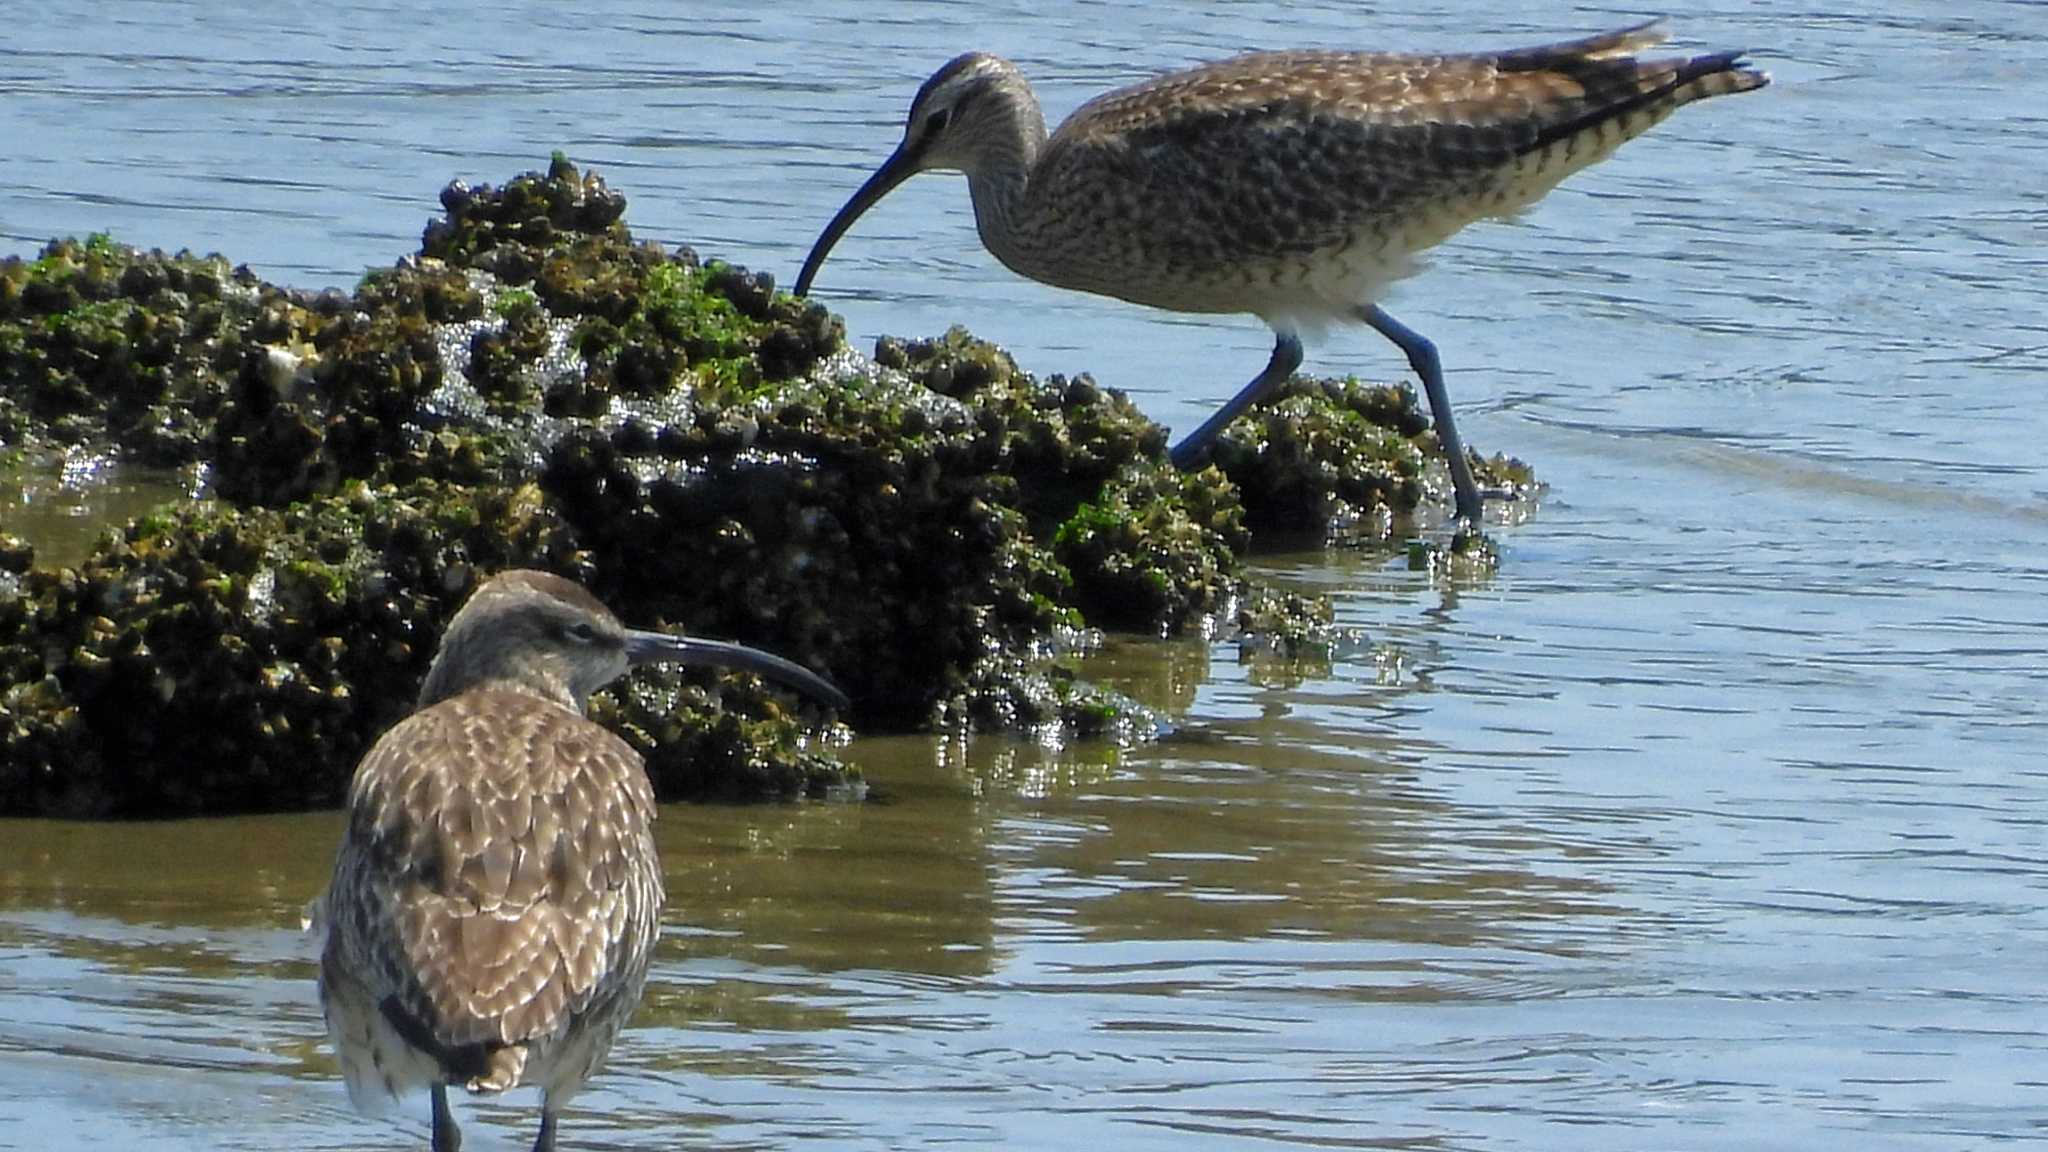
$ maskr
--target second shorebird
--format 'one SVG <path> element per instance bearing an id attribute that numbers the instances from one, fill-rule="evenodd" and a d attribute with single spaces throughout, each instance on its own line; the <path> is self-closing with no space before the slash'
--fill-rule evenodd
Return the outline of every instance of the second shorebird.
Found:
<path id="1" fill-rule="evenodd" d="M 1266 369 L 1170 453 L 1177 467 L 1198 464 L 1227 424 L 1294 372 L 1303 358 L 1301 335 L 1338 321 L 1367 323 L 1399 346 L 1423 383 L 1453 482 L 1456 515 L 1477 525 L 1483 506 L 1452 417 L 1435 346 L 1373 303 L 1392 282 L 1413 272 L 1415 256 L 1480 217 L 1510 215 L 1695 99 L 1759 88 L 1769 81 L 1733 52 L 1648 59 L 1636 55 L 1666 39 L 1656 22 L 1576 41 L 1495 53 L 1433 55 L 1319 51 L 1253 53 L 1164 76 L 1090 100 L 1048 137 L 1038 101 L 1013 64 L 982 52 L 958 56 L 929 77 L 912 101 L 903 142 L 822 231 L 794 287 L 804 295 L 833 245 L 861 214 L 907 177 L 924 170 L 959 170 L 967 177 L 981 241 L 1003 264 L 1031 279 L 1179 312 L 1258 314 L 1276 333 Z"/>
<path id="2" fill-rule="evenodd" d="M 831 683 L 788 660 L 736 644 L 627 629 L 581 585 L 547 573 L 514 570 L 483 584 L 450 622 L 421 690 L 417 710 L 380 737 L 355 770 L 344 839 L 316 917 L 326 930 L 319 980 L 323 1008 L 352 1101 L 364 1108 L 424 1086 L 432 1094 L 432 1149 L 455 1152 L 461 1140 L 445 1096 L 451 1083 L 482 1094 L 533 1084 L 543 1093 L 537 1152 L 553 1150 L 558 1112 L 598 1066 L 641 997 L 665 894 L 653 836 L 654 795 L 640 757 L 624 740 L 584 716 L 589 695 L 639 663 L 721 664 L 763 674 L 843 708 L 847 700 Z"/>

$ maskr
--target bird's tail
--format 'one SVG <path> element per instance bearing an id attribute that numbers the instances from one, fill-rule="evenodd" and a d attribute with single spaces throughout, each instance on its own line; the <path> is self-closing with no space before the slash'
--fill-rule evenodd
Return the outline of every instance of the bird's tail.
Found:
<path id="1" fill-rule="evenodd" d="M 1531 154 L 1589 132 L 1598 135 L 1601 153 L 1647 130 L 1685 104 L 1710 97 L 1753 90 L 1769 84 L 1769 75 L 1752 67 L 1743 51 L 1726 51 L 1687 57 L 1642 58 L 1637 54 L 1667 39 L 1661 20 L 1575 41 L 1501 53 L 1496 62 L 1503 73 L 1538 73 L 1578 91 L 1575 98 L 1557 101 L 1561 116 L 1547 124 L 1521 150 Z"/>
<path id="2" fill-rule="evenodd" d="M 1670 36 L 1665 19 L 1656 18 L 1637 25 L 1576 40 L 1504 53 L 1504 57 L 1551 57 L 1566 56 L 1594 60 L 1602 60 L 1632 57 L 1640 52 L 1666 42 Z"/>
<path id="3" fill-rule="evenodd" d="M 1519 78 L 1530 90 L 1544 94 L 1551 116 L 1519 149 L 1526 157 L 1570 140 L 1575 169 L 1611 152 L 1694 100 L 1760 88 L 1773 80 L 1750 66 L 1742 51 L 1716 51 L 1702 55 L 1668 55 L 1646 59 L 1635 54 L 1662 43 L 1666 33 L 1660 20 L 1613 33 L 1500 53 L 1494 60 L 1504 78 Z"/>
<path id="4" fill-rule="evenodd" d="M 1603 159 L 1623 144 L 1645 132 L 1684 105 L 1703 98 L 1762 87 L 1770 78 L 1748 65 L 1742 52 L 1720 52 L 1687 57 L 1644 57 L 1638 54 L 1663 42 L 1666 34 L 1660 21 L 1578 40 L 1484 55 L 1478 58 L 1493 68 L 1499 101 L 1518 110 L 1501 125 L 1515 136 L 1509 159 L 1492 173 L 1486 215 L 1507 216 L 1526 208 L 1567 176 Z"/>
<path id="5" fill-rule="evenodd" d="M 1770 75 L 1757 69 L 1746 60 L 1744 51 L 1728 51 L 1680 59 L 1642 62 L 1645 68 L 1669 69 L 1671 78 L 1668 84 L 1669 98 L 1678 105 L 1709 97 L 1751 91 L 1770 84 Z"/>

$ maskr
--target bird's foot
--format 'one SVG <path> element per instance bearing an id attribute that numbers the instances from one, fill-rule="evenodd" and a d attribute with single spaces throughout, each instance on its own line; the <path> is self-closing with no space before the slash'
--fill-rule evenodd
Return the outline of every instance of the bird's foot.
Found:
<path id="1" fill-rule="evenodd" d="M 1448 541 L 1438 537 L 1418 537 L 1408 542 L 1408 565 L 1412 570 L 1429 572 L 1434 576 L 1458 583 L 1489 578 L 1498 568 L 1499 556 L 1494 542 L 1480 530 L 1461 521 Z"/>

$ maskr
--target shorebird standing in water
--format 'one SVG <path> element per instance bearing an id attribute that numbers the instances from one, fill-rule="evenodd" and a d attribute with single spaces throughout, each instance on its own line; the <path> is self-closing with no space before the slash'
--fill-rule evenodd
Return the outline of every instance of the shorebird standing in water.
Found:
<path id="1" fill-rule="evenodd" d="M 982 242 L 1007 267 L 1034 280 L 1179 312 L 1256 314 L 1277 334 L 1270 361 L 1259 375 L 1170 453 L 1177 467 L 1197 465 L 1227 424 L 1294 372 L 1303 358 L 1301 335 L 1338 321 L 1367 323 L 1400 347 L 1421 379 L 1454 483 L 1456 516 L 1477 525 L 1482 501 L 1454 424 L 1435 346 L 1374 303 L 1390 284 L 1415 270 L 1415 256 L 1478 218 L 1513 214 L 1692 100 L 1759 88 L 1769 81 L 1733 52 L 1645 59 L 1636 54 L 1666 39 L 1658 22 L 1580 40 L 1503 52 L 1445 55 L 1310 51 L 1252 53 L 1164 76 L 1089 100 L 1048 137 L 1038 102 L 1024 77 L 1006 60 L 979 52 L 958 56 L 931 75 L 912 100 L 903 142 L 822 231 L 799 274 L 794 291 L 803 296 L 833 245 L 861 214 L 907 177 L 927 169 L 965 173 Z"/>
<path id="2" fill-rule="evenodd" d="M 589 695 L 637 664 L 659 662 L 732 666 L 782 681 L 841 708 L 847 700 L 831 683 L 790 661 L 740 645 L 628 629 L 581 585 L 547 573 L 514 570 L 484 583 L 450 622 L 421 691 L 416 711 L 384 734 L 361 760 L 352 783 L 346 832 L 318 916 L 327 931 L 319 978 L 323 1008 L 352 1101 L 364 1109 L 423 1086 L 432 1092 L 432 1149 L 455 1152 L 461 1141 L 445 1095 L 450 1083 L 479 1094 L 536 1084 L 543 1094 L 537 1152 L 553 1149 L 559 1110 L 598 1067 L 643 991 L 665 893 L 652 830 L 654 796 L 642 759 L 624 740 L 584 716 Z"/>

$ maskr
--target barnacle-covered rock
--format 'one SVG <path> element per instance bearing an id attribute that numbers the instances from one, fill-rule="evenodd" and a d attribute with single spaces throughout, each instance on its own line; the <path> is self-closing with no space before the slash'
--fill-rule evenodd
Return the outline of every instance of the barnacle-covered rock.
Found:
<path id="1" fill-rule="evenodd" d="M 226 401 L 245 355 L 263 343 L 303 339 L 311 319 L 295 294 L 262 283 L 245 268 L 231 268 L 223 257 L 136 250 L 97 233 L 83 240 L 54 240 L 34 259 L 0 258 L 0 444 L 43 443 L 117 450 L 138 463 L 169 467 L 197 462 L 207 456 L 215 417 Z"/>
<path id="2" fill-rule="evenodd" d="M 1426 454 L 1434 450 L 1433 438 L 1425 439 L 1429 423 L 1416 407 L 1414 393 L 1406 387 L 1295 377 L 1269 399 L 1229 425 L 1211 451 L 1211 459 L 1239 489 L 1252 530 L 1284 535 L 1310 531 L 1362 530 L 1366 535 L 1384 538 L 1409 519 L 1421 500 Z"/>
<path id="3" fill-rule="evenodd" d="M 0 811 L 127 816 L 306 807 L 338 803 L 354 763 L 371 738 L 405 711 L 443 624 L 479 572 L 539 560 L 570 564 L 561 530 L 530 490 L 472 493 L 427 486 L 403 492 L 353 491 L 281 511 L 237 508 L 217 501 L 179 502 L 108 535 L 79 568 L 34 569 L 17 581 L 22 612 L 5 647 L 9 662 L 0 696 Z"/>
<path id="4" fill-rule="evenodd" d="M 1133 464 L 1110 479 L 1094 498 L 1081 504 L 1059 526 L 1052 539 L 1055 556 L 1073 576 L 1075 602 L 1090 625 L 1174 635 L 1219 609 L 1243 583 L 1239 556 L 1248 540 L 1234 490 L 1214 483 L 1214 471 L 1183 474 L 1168 468 Z"/>
<path id="5" fill-rule="evenodd" d="M 1181 474 L 1167 464 L 1165 430 L 1088 376 L 1034 378 L 1003 351 L 956 329 L 934 340 L 882 340 L 872 361 L 845 349 L 843 324 L 823 308 L 778 292 L 770 276 L 631 237 L 622 196 L 560 159 L 497 187 L 450 184 L 416 254 L 368 274 L 352 293 L 285 291 L 213 257 L 134 252 L 102 237 L 53 243 L 37 260 L 0 262 L 0 443 L 92 443 L 145 462 L 203 466 L 211 499 L 177 501 L 110 534 L 78 567 L 39 566 L 29 544 L 0 536 L 0 812 L 148 815 L 334 804 L 366 743 L 407 709 L 441 629 L 478 577 L 510 565 L 545 567 L 580 579 L 630 622 L 755 643 L 834 676 L 852 696 L 859 729 L 990 728 L 1138 741 L 1165 723 L 1132 700 L 1077 678 L 1070 660 L 1109 628 L 1151 636 L 1256 635 L 1289 661 L 1328 647 L 1328 604 L 1248 583 L 1242 560 L 1251 541 L 1339 531 L 1381 539 L 1404 525 L 1425 495 L 1435 443 L 1408 390 L 1300 380 L 1226 431 L 1207 467 Z M 815 794 L 848 774 L 789 698 L 738 678 L 643 670 L 600 699 L 594 711 L 644 751 L 662 797 Z M 1484 543 L 1419 561 L 1486 566 Z M 1484 466 L 1488 483 L 1526 484 L 1514 461 Z"/>
<path id="6" fill-rule="evenodd" d="M 592 715 L 633 743 L 644 756 L 659 799 L 757 800 L 766 797 L 818 796 L 850 783 L 849 768 L 810 736 L 806 718 L 791 697 L 733 681 L 714 672 L 651 668 L 638 670 L 593 700 Z"/>
<path id="7" fill-rule="evenodd" d="M 1060 631 L 1096 621 L 1153 632 L 1179 632 L 1218 608 L 1243 579 L 1235 550 L 1244 543 L 1233 494 L 1219 473 L 1181 475 L 1164 462 L 1162 432 L 1122 396 L 1080 381 L 1033 379 L 997 350 L 956 331 L 938 342 L 885 342 L 876 363 L 842 355 L 800 380 L 760 386 L 742 401 L 700 402 L 674 419 L 633 419 L 567 436 L 551 453 L 541 482 L 591 552 L 605 585 L 647 612 L 774 648 L 842 678 L 862 723 L 896 727 L 957 720 L 1030 725 L 1061 710 L 1027 684 L 1033 656 Z"/>
<path id="8" fill-rule="evenodd" d="M 1240 491 L 1247 526 L 1268 539 L 1290 542 L 1312 535 L 1349 542 L 1383 542 L 1415 532 L 1432 484 L 1432 470 L 1441 470 L 1441 446 L 1411 387 L 1295 376 L 1228 427 L 1211 450 L 1210 459 Z M 1468 455 L 1481 488 L 1517 499 L 1534 490 L 1533 470 L 1517 459 Z"/>
<path id="9" fill-rule="evenodd" d="M 109 536 L 81 567 L 0 575 L 0 811 L 102 816 L 164 815 L 333 805 L 341 800 L 354 764 L 376 735 L 408 711 L 445 623 L 482 577 L 503 567 L 542 566 L 588 578 L 587 564 L 564 527 L 532 487 L 463 489 L 428 482 L 401 490 L 364 487 L 278 511 L 196 501 L 175 505 Z M 652 710 L 637 678 L 622 688 L 627 703 L 608 705 L 654 754 L 661 793 L 789 794 L 844 775 L 831 756 L 802 748 L 799 720 L 763 690 L 738 684 L 689 690 L 681 710 Z M 663 768 L 688 759 L 688 774 Z"/>

